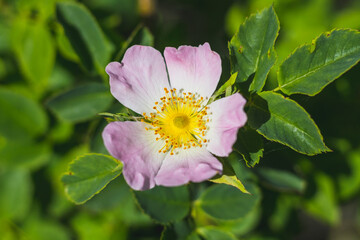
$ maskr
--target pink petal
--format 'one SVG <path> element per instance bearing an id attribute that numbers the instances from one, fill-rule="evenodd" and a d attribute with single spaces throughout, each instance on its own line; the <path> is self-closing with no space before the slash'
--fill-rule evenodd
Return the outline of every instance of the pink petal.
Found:
<path id="1" fill-rule="evenodd" d="M 198 47 L 186 46 L 181 46 L 177 49 L 170 47 L 165 48 L 164 54 L 169 74 L 170 83 L 173 88 L 182 89 L 187 92 L 198 93 L 205 98 L 206 97 L 210 98 L 213 93 L 214 92 L 219 81 L 222 69 L 220 56 L 215 52 L 211 51 L 210 45 L 207 43 Z"/>
<path id="2" fill-rule="evenodd" d="M 165 64 L 161 53 L 152 47 L 134 45 L 127 50 L 121 63 L 117 62 L 112 62 L 107 65 L 106 71 L 110 77 L 110 84 L 111 92 L 116 99 L 125 106 L 140 114 L 153 112 L 154 103 L 164 96 L 164 87 L 169 88 L 169 86 Z"/>
<path id="3" fill-rule="evenodd" d="M 105 146 L 111 155 L 124 163 L 123 174 L 128 184 L 135 190 L 144 190 L 152 188 L 155 186 L 155 182 L 154 178 L 165 156 L 163 153 L 158 153 L 158 150 L 161 149 L 161 142 L 155 140 L 155 134 L 151 131 L 145 130 L 146 124 L 141 122 L 110 122 L 105 128 L 102 134 Z"/>
<path id="4" fill-rule="evenodd" d="M 162 165 L 160 169 L 155 178 L 156 184 L 166 186 L 176 186 L 185 184 L 190 181 L 195 182 L 200 182 L 208 179 L 212 177 L 218 173 L 222 172 L 222 164 L 210 153 L 204 148 L 194 148 L 181 151 L 177 154 L 173 155 L 168 154 L 164 160 Z"/>
<path id="5" fill-rule="evenodd" d="M 212 103 L 208 106 L 209 110 L 212 114 L 212 119 L 209 124 L 209 129 L 205 137 L 210 140 L 209 141 L 207 148 L 209 151 L 218 156 L 228 156 L 232 151 L 232 147 L 236 140 L 238 129 L 243 126 L 244 126 L 247 120 L 247 117 L 243 109 L 246 101 L 238 92 L 236 94 L 223 98 Z"/>

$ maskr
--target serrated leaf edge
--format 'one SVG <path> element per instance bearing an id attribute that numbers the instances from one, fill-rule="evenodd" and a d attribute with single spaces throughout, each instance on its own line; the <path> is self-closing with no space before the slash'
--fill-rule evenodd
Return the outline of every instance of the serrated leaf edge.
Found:
<path id="1" fill-rule="evenodd" d="M 332 150 L 328 148 L 325 144 L 323 140 L 323 137 L 318 127 L 314 121 L 311 117 L 309 113 L 300 105 L 295 101 L 289 98 L 283 96 L 282 94 L 276 93 L 272 91 L 265 91 L 260 93 L 272 93 L 281 96 L 283 99 L 288 100 L 294 103 L 303 110 L 312 122 L 316 128 L 317 132 L 318 133 L 325 148 L 325 150 L 324 151 L 320 150 L 320 152 L 314 153 L 308 153 L 300 151 L 296 149 L 288 144 L 282 142 L 276 139 L 271 139 L 273 138 L 268 137 L 262 133 L 262 132 L 257 129 L 255 129 L 258 133 L 268 140 L 272 141 L 277 142 L 290 148 L 297 152 L 310 156 L 312 156 L 323 153 L 327 152 L 331 152 Z"/>
<path id="2" fill-rule="evenodd" d="M 287 58 L 283 60 L 283 61 L 279 66 L 277 72 L 278 87 L 272 90 L 274 92 L 280 90 L 285 94 L 288 95 L 297 94 L 301 94 L 310 96 L 314 96 L 321 92 L 326 86 L 330 84 L 337 79 L 342 75 L 348 71 L 360 61 L 360 59 L 348 68 L 345 72 L 341 73 L 333 79 L 333 80 L 326 84 L 318 91 L 313 94 L 309 94 L 301 92 L 293 92 L 289 94 L 288 92 L 283 90 L 279 83 L 280 75 L 280 69 L 281 67 L 284 63 L 286 61 L 291 57 L 292 57 L 297 50 L 304 47 L 308 47 L 309 48 L 311 54 L 312 50 L 311 52 L 312 43 L 316 43 L 319 38 L 324 35 L 331 35 L 333 32 L 342 30 L 350 32 L 355 32 L 356 34 L 360 34 L 360 31 L 356 30 L 357 29 L 343 28 L 335 28 L 330 31 L 324 32 L 311 41 L 311 43 L 306 43 L 302 44 L 293 50 Z"/>
<path id="3" fill-rule="evenodd" d="M 118 160 L 109 155 L 102 154 L 98 153 L 88 153 L 80 156 L 79 156 L 68 164 L 67 172 L 62 175 L 61 178 L 62 179 L 65 175 L 70 176 L 72 175 L 71 166 L 73 164 L 78 161 L 79 161 L 80 158 L 87 156 L 91 156 L 95 155 L 100 156 L 104 156 L 108 158 L 113 160 L 118 163 L 118 166 L 111 172 L 115 172 L 119 170 L 119 168 L 121 168 L 123 167 L 122 163 Z M 68 188 L 67 188 L 66 184 L 61 181 L 63 183 L 64 187 L 64 191 L 67 198 L 72 202 L 78 205 L 82 204 L 88 201 L 89 200 L 104 189 L 109 183 L 121 174 L 121 172 L 114 177 L 106 184 L 89 198 L 83 201 L 79 202 L 76 201 L 71 198 L 68 192 Z"/>

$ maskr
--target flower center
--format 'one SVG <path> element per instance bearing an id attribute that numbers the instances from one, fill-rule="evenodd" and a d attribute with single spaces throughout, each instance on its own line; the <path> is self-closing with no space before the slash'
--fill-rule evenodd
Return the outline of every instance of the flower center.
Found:
<path id="1" fill-rule="evenodd" d="M 174 89 L 169 90 L 164 87 L 165 96 L 161 98 L 159 102 L 155 102 L 155 106 L 153 108 L 155 112 L 151 113 L 149 117 L 146 113 L 143 113 L 144 119 L 141 120 L 149 125 L 145 129 L 154 132 L 157 141 L 163 141 L 163 145 L 161 149 L 159 149 L 159 153 L 164 153 L 168 152 L 172 155 L 182 149 L 188 149 L 192 147 L 201 147 L 209 141 L 204 139 L 206 131 L 208 130 L 207 124 L 209 121 L 208 106 L 207 108 L 205 99 L 197 94 L 188 92 L 178 91 Z"/>
<path id="2" fill-rule="evenodd" d="M 189 124 L 190 122 L 190 118 L 186 115 L 178 115 L 180 116 L 175 116 L 173 120 L 173 122 L 174 126 L 181 129 L 186 128 Z"/>

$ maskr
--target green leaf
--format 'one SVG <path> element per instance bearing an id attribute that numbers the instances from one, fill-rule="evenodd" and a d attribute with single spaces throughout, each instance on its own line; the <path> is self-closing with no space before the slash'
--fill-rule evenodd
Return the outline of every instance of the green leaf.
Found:
<path id="1" fill-rule="evenodd" d="M 244 235 L 253 230 L 258 224 L 260 220 L 261 216 L 261 209 L 260 207 L 256 207 L 244 217 L 239 219 L 228 221 L 230 220 L 217 220 L 217 227 L 222 230 L 228 232 L 230 232 L 238 236 L 240 235 Z"/>
<path id="2" fill-rule="evenodd" d="M 233 73 L 227 81 L 215 92 L 209 101 L 208 105 L 209 104 L 214 101 L 217 97 L 227 92 L 230 87 L 230 92 L 231 90 L 232 84 L 233 86 L 235 82 L 238 74 L 236 71 L 235 73 Z"/>
<path id="3" fill-rule="evenodd" d="M 85 6 L 76 2 L 59 2 L 57 5 L 57 16 L 60 22 L 63 26 L 66 34 L 73 48 L 79 57 L 82 63 L 86 69 L 91 70 L 95 69 L 99 74 L 104 76 L 105 72 L 104 70 L 110 59 L 112 50 L 95 18 Z"/>
<path id="4" fill-rule="evenodd" d="M 62 55 L 65 58 L 74 62 L 78 62 L 80 61 L 79 57 L 72 46 L 68 38 L 65 34 L 63 27 L 59 27 L 56 33 L 56 41 L 59 51 Z"/>
<path id="5" fill-rule="evenodd" d="M 53 91 L 55 91 L 61 89 L 66 89 L 73 85 L 74 81 L 74 77 L 73 76 L 69 71 L 58 64 L 59 65 L 55 65 L 53 71 L 49 80 L 48 89 L 48 90 Z"/>
<path id="6" fill-rule="evenodd" d="M 306 185 L 305 181 L 297 176 L 289 172 L 275 169 L 265 168 L 258 168 L 257 171 L 256 171 L 264 182 L 264 184 L 268 186 L 276 189 L 282 191 L 292 191 L 300 193 L 304 192 Z"/>
<path id="7" fill-rule="evenodd" d="M 62 181 L 65 186 L 65 192 L 69 199 L 77 204 L 81 204 L 85 202 L 98 193 L 112 180 L 121 174 L 122 170 L 122 163 L 115 159 L 110 156 L 99 154 L 86 154 L 76 159 L 70 163 L 68 172 L 62 177 Z"/>
<path id="8" fill-rule="evenodd" d="M 71 218 L 71 222 L 72 228 L 76 232 L 77 239 L 84 240 L 100 240 L 98 239 L 105 240 L 123 240 L 127 239 L 127 233 L 128 225 L 121 222 L 114 216 L 107 214 L 93 214 L 89 212 L 82 211 Z"/>
<path id="9" fill-rule="evenodd" d="M 11 139 L 11 141 L 19 140 L 23 141 L 30 136 L 33 137 L 39 136 L 45 133 L 48 124 L 48 120 L 46 115 L 44 111 L 39 104 L 32 100 L 22 95 L 13 92 L 5 88 L 0 88 L 0 107 L 1 111 L 0 124 L 0 134 L 7 138 Z"/>
<path id="10" fill-rule="evenodd" d="M 226 184 L 237 188 L 244 193 L 246 193 L 250 194 L 245 188 L 241 181 L 234 175 L 230 176 L 226 175 L 223 175 L 218 178 L 212 179 L 209 180 L 212 182 L 222 184 Z"/>
<path id="11" fill-rule="evenodd" d="M 25 218 L 30 208 L 32 199 L 33 187 L 31 177 L 29 172 L 25 169 L 19 169 L 16 169 L 5 171 L 4 170 L 0 171 L 0 220 L 3 218 L 7 219 L 16 220 L 21 220 Z"/>
<path id="12" fill-rule="evenodd" d="M 281 64 L 278 74 L 279 89 L 286 94 L 290 95 L 296 93 L 306 94 L 312 96 L 317 94 L 326 86 L 352 67 L 360 60 L 360 33 L 354 30 L 341 29 L 322 34 L 309 45 L 305 45 L 295 50 L 293 54 Z"/>
<path id="13" fill-rule="evenodd" d="M 346 154 L 346 158 L 348 166 L 350 172 L 342 173 L 340 173 L 337 179 L 339 193 L 337 194 L 343 199 L 348 199 L 352 197 L 357 194 L 360 188 L 360 149 L 358 149 L 354 151 L 348 151 Z"/>
<path id="14" fill-rule="evenodd" d="M 263 155 L 264 148 L 263 145 L 263 140 L 261 136 L 254 130 L 250 128 L 246 127 L 243 127 L 239 129 L 239 130 L 237 138 L 237 142 L 235 144 L 235 150 L 238 150 L 239 152 L 243 157 L 248 167 L 254 167 L 255 165 L 259 163 L 260 159 Z"/>
<path id="15" fill-rule="evenodd" d="M 192 221 L 188 219 L 184 219 L 184 220 L 179 221 L 172 223 L 174 224 L 166 225 L 164 228 L 163 232 L 162 232 L 160 240 L 171 240 L 175 239 L 184 240 L 201 240 L 193 231 L 195 226 L 194 225 Z"/>
<path id="16" fill-rule="evenodd" d="M 248 117 L 248 122 L 251 127 L 255 129 L 267 139 L 281 143 L 301 153 L 309 155 L 314 155 L 323 152 L 330 151 L 323 142 L 323 138 L 315 123 L 304 109 L 294 101 L 274 92 L 263 92 L 254 96 L 250 101 L 250 106 L 247 113 Z"/>
<path id="17" fill-rule="evenodd" d="M 198 234 L 202 236 L 204 239 L 209 240 L 220 240 L 218 239 L 225 240 L 235 240 L 237 239 L 232 233 L 228 232 L 225 231 L 212 226 L 208 226 L 206 227 L 202 227 L 197 229 Z"/>
<path id="18" fill-rule="evenodd" d="M 278 196 L 276 200 L 276 204 L 271 215 L 268 219 L 268 224 L 272 231 L 281 232 L 279 231 L 284 231 L 289 224 L 290 223 L 291 225 L 292 212 L 294 208 L 298 208 L 300 197 L 299 197 L 295 195 L 286 194 L 282 194 Z"/>
<path id="19" fill-rule="evenodd" d="M 252 82 L 249 88 L 249 92 L 259 92 L 263 87 L 268 74 L 271 68 L 274 64 L 276 60 L 276 54 L 274 49 L 274 45 L 279 29 L 279 22 L 272 6 L 256 14 L 249 17 L 240 27 L 237 33 L 234 35 L 229 43 L 230 58 L 232 70 L 232 73 L 238 72 L 237 82 L 245 82 L 253 74 L 255 74 Z"/>
<path id="20" fill-rule="evenodd" d="M 238 178 L 232 165 L 231 164 L 230 158 L 219 158 L 223 166 L 223 170 L 222 175 L 217 175 L 213 178 L 208 181 L 210 181 L 215 183 L 224 184 L 226 184 L 235 187 L 244 193 L 250 194 L 246 189 L 242 182 Z"/>
<path id="21" fill-rule="evenodd" d="M 323 173 L 315 173 L 315 183 L 311 184 L 316 187 L 315 191 L 313 196 L 312 196 L 304 202 L 304 208 L 307 212 L 316 217 L 333 225 L 339 223 L 340 218 L 340 214 L 338 206 L 335 187 L 331 178 Z"/>
<path id="22" fill-rule="evenodd" d="M 23 142 L 21 141 L 6 141 L 4 147 L 0 149 L 0 165 L 9 168 L 15 168 L 20 167 L 25 168 L 32 171 L 39 168 L 48 162 L 51 158 L 51 148 L 49 144 L 45 142 L 43 143 L 37 143 L 30 141 Z M 21 149 L 21 151 L 18 150 Z"/>
<path id="23" fill-rule="evenodd" d="M 33 240 L 46 240 L 50 239 L 55 240 L 71 240 L 69 230 L 62 225 L 58 222 L 48 219 L 43 219 L 39 217 L 40 213 L 33 211 L 27 219 L 22 229 L 26 235 L 26 239 Z"/>
<path id="24" fill-rule="evenodd" d="M 48 101 L 47 105 L 61 120 L 69 122 L 79 122 L 89 120 L 97 114 L 106 110 L 109 108 L 113 100 L 109 90 L 105 85 L 97 83 L 92 83 L 86 85 L 80 86 L 65 92 L 55 97 Z"/>
<path id="25" fill-rule="evenodd" d="M 35 91 L 43 91 L 46 87 L 51 74 L 55 59 L 55 47 L 49 30 L 42 24 L 37 23 L 33 25 L 23 21 L 19 21 L 14 24 L 12 35 L 13 48 L 15 52 L 22 72 Z"/>
<path id="26" fill-rule="evenodd" d="M 122 45 L 120 50 L 117 54 L 115 58 L 118 61 L 120 61 L 125 52 L 129 47 L 129 46 L 137 44 L 139 45 L 152 46 L 154 45 L 154 38 L 152 34 L 149 29 L 145 27 L 141 24 L 138 24 L 126 41 L 122 43 Z"/>
<path id="27" fill-rule="evenodd" d="M 241 218 L 245 216 L 255 208 L 259 204 L 260 198 L 260 193 L 259 189 L 252 184 L 248 184 L 247 187 L 252 194 L 253 195 L 246 194 L 231 186 L 222 184 L 217 184 L 210 187 L 204 191 L 197 202 L 197 206 L 201 207 L 206 213 L 215 218 L 227 220 L 237 219 Z"/>
<path id="28" fill-rule="evenodd" d="M 150 190 L 144 191 L 134 191 L 134 194 L 138 202 L 145 213 L 155 220 L 163 224 L 183 219 L 188 213 L 190 209 L 190 205 L 189 192 L 187 186 L 173 187 L 171 188 L 158 186 Z"/>

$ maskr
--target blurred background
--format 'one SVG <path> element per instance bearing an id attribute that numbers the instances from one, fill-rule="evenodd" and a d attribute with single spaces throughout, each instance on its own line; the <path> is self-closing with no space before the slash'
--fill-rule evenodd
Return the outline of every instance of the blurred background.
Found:
<path id="1" fill-rule="evenodd" d="M 279 0 L 275 1 L 257 0 L 82 0 L 84 14 L 74 23 L 70 15 L 62 15 L 56 11 L 56 4 L 62 0 L 0 0 L 0 239 L 62 240 L 71 239 L 159 239 L 163 228 L 139 210 L 128 187 L 121 177 L 110 183 L 104 191 L 83 205 L 77 206 L 67 200 L 60 179 L 69 162 L 81 154 L 91 152 L 106 153 L 101 137 L 101 132 L 106 123 L 97 113 L 106 111 L 114 113 L 124 111 L 109 93 L 104 67 L 112 60 L 121 60 L 124 51 L 133 44 L 151 45 L 162 52 L 166 46 L 197 45 L 209 42 L 213 50 L 221 55 L 223 66 L 222 81 L 228 80 L 230 73 L 227 43 L 247 16 L 273 4 L 279 18 L 281 30 L 275 46 L 278 56 L 277 66 L 298 46 L 307 43 L 323 32 L 336 28 L 360 28 L 360 0 Z M 305 187 L 299 192 L 288 191 L 268 183 L 272 179 L 259 179 L 262 192 L 262 200 L 256 211 L 237 228 L 229 229 L 240 239 L 318 239 L 345 240 L 360 239 L 360 66 L 359 64 L 314 97 L 293 96 L 311 115 L 321 130 L 325 142 L 334 152 L 310 157 L 304 156 L 276 143 L 266 142 L 264 156 L 254 170 L 268 167 L 291 172 L 301 177 Z M 64 23 L 73 24 L 85 42 L 76 44 L 66 36 L 59 19 Z M 266 88 L 271 89 L 276 86 L 276 66 L 269 76 Z M 91 40 L 95 41 L 96 48 L 86 51 L 80 56 L 74 48 L 88 47 Z"/>

